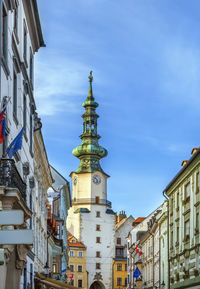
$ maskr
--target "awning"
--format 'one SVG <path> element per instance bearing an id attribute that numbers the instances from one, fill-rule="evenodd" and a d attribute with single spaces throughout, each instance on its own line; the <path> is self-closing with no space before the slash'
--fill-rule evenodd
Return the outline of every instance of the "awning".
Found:
<path id="1" fill-rule="evenodd" d="M 37 277 L 39 284 L 44 284 L 46 287 L 48 289 L 53 288 L 51 287 L 58 289 L 64 289 L 66 288 L 71 289 L 78 289 L 78 288 L 64 283 L 60 281 L 50 278 L 45 277 L 45 276 L 38 273 L 35 273 L 35 277 Z"/>

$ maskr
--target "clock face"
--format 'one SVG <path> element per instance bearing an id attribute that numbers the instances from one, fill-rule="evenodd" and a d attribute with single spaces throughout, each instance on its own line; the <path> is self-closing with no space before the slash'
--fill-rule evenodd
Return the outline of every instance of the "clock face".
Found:
<path id="1" fill-rule="evenodd" d="M 77 183 L 77 177 L 75 176 L 73 180 L 73 184 L 76 185 Z"/>
<path id="2" fill-rule="evenodd" d="M 92 178 L 93 183 L 98 184 L 102 183 L 101 182 L 101 177 L 98 175 L 94 175 Z"/>

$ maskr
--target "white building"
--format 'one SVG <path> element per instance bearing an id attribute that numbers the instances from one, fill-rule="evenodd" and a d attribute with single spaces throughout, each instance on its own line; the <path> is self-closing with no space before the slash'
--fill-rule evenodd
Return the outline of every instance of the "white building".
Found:
<path id="1" fill-rule="evenodd" d="M 34 241 L 33 245 L 34 259 L 34 272 L 43 273 L 45 272 L 45 268 L 47 261 L 47 225 L 47 190 L 52 184 L 54 180 L 53 180 L 49 164 L 45 147 L 41 130 L 41 123 L 39 118 L 35 118 L 34 143 L 34 179 L 35 177 L 33 192 L 33 219 Z"/>
<path id="2" fill-rule="evenodd" d="M 65 280 L 65 276 L 67 271 L 68 257 L 67 250 L 68 252 L 67 243 L 68 236 L 67 234 L 66 223 L 67 221 L 68 211 L 71 205 L 71 198 L 69 182 L 53 167 L 51 165 L 51 170 L 54 181 L 54 183 L 52 186 L 54 190 L 54 192 L 49 192 L 49 202 L 52 204 L 54 216 L 56 218 L 57 224 L 57 238 L 62 240 L 63 242 L 63 252 L 61 261 L 60 270 L 59 274 L 62 280 Z"/>
<path id="3" fill-rule="evenodd" d="M 0 186 L 2 186 L 1 200 L 1 205 L 3 209 L 14 209 L 19 208 L 24 211 L 25 217 L 25 222 L 22 227 L 23 229 L 27 227 L 32 229 L 32 221 L 27 221 L 30 219 L 33 206 L 33 195 L 32 186 L 34 175 L 33 150 L 33 136 L 35 105 L 33 94 L 34 88 L 34 54 L 44 43 L 41 30 L 36 0 L 27 1 L 25 0 L 0 0 L 0 15 L 1 19 L 0 32 L 1 59 L 0 76 L 0 98 L 1 108 L 7 101 L 6 134 L 6 138 L 2 146 L 0 144 L 0 155 L 5 157 L 5 152 L 7 147 L 17 135 L 24 126 L 24 135 L 22 149 L 15 154 L 12 160 L 0 159 L 1 175 Z M 0 267 L 0 274 L 2 278 L 0 288 L 18 288 L 21 274 L 25 264 L 26 264 L 21 282 L 21 286 L 28 286 L 33 289 L 33 263 L 34 255 L 29 246 L 25 245 L 14 245 L 8 246 L 4 245 L 4 250 L 7 263 Z M 12 202 L 14 194 L 16 202 Z M 11 225 L 8 229 L 15 229 Z M 12 189 L 12 198 L 11 195 L 11 187 Z M 6 274 L 6 266 L 8 270 Z"/>
<path id="4" fill-rule="evenodd" d="M 73 154 L 80 159 L 80 163 L 79 167 L 76 171 L 71 173 L 72 181 L 73 179 L 72 192 L 72 207 L 69 209 L 67 221 L 67 230 L 80 241 L 84 243 L 87 248 L 87 260 L 88 282 L 88 288 L 104 288 L 108 289 L 112 288 L 112 266 L 115 248 L 115 214 L 111 208 L 111 204 L 107 199 L 107 180 L 109 176 L 103 171 L 98 160 L 107 155 L 107 151 L 97 143 L 100 137 L 97 133 L 97 120 L 98 116 L 95 110 L 98 105 L 94 99 L 92 91 L 92 75 L 90 72 L 89 80 L 90 84 L 89 93 L 87 98 L 83 105 L 85 112 L 83 115 L 83 133 L 80 137 L 82 141 L 82 144 L 73 150 Z M 73 284 L 76 286 L 79 284 Z"/>

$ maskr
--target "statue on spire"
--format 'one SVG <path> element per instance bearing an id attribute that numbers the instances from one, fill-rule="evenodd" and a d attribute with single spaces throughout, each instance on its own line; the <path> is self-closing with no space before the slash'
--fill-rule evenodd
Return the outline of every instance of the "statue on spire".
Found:
<path id="1" fill-rule="evenodd" d="M 93 80 L 92 71 L 90 71 L 90 74 L 88 78 L 89 78 L 89 80 L 90 84 L 91 84 Z"/>

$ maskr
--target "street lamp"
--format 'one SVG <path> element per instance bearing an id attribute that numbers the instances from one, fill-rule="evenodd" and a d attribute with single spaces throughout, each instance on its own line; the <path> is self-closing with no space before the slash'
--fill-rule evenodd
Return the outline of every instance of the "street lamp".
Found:
<path id="1" fill-rule="evenodd" d="M 44 267 L 45 272 L 45 276 L 48 277 L 49 275 L 49 268 L 48 263 L 47 261 Z"/>

